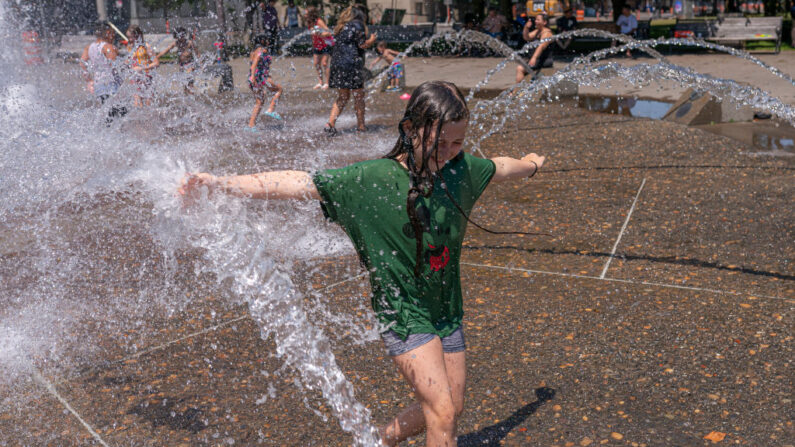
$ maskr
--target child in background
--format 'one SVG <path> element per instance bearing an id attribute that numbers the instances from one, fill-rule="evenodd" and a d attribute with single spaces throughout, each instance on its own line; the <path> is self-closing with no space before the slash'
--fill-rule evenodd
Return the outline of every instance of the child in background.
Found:
<path id="1" fill-rule="evenodd" d="M 179 191 L 186 204 L 214 193 L 266 200 L 318 200 L 325 216 L 331 221 L 339 223 L 351 239 L 363 265 L 370 274 L 373 309 L 381 325 L 381 335 L 386 350 L 414 393 L 417 400 L 380 429 L 383 445 L 394 446 L 406 438 L 426 431 L 426 446 L 451 447 L 456 446 L 456 424 L 463 410 L 467 370 L 462 319 L 464 315 L 460 269 L 460 258 L 468 217 L 476 202 L 490 183 L 531 178 L 543 165 L 545 158 L 532 153 L 518 159 L 503 157 L 483 159 L 462 151 L 470 114 L 464 98 L 457 86 L 447 82 L 430 81 L 416 88 L 398 125 L 399 136 L 392 150 L 383 157 L 336 169 L 321 170 L 314 173 L 302 171 L 274 171 L 248 175 L 219 177 L 206 173 L 186 174 Z"/>
<path id="2" fill-rule="evenodd" d="M 94 94 L 99 101 L 103 104 L 117 93 L 122 83 L 115 64 L 118 54 L 117 48 L 113 45 L 114 33 L 110 26 L 106 24 L 100 24 L 95 32 L 96 41 L 86 46 L 81 57 L 86 78 L 88 91 Z M 108 125 L 117 117 L 124 116 L 127 112 L 126 107 L 116 104 L 112 104 L 106 120 Z"/>
<path id="3" fill-rule="evenodd" d="M 269 71 L 272 58 L 266 49 L 269 44 L 267 37 L 263 35 L 259 35 L 254 38 L 254 50 L 250 56 L 251 63 L 250 67 L 248 80 L 250 89 L 254 95 L 256 102 L 248 123 L 248 128 L 254 131 L 257 118 L 265 101 L 265 91 L 275 92 L 267 110 L 263 113 L 272 118 L 281 121 L 282 119 L 280 115 L 274 111 L 282 92 L 282 87 L 271 79 Z"/>
<path id="4" fill-rule="evenodd" d="M 382 59 L 386 61 L 389 66 L 387 75 L 389 80 L 389 84 L 385 91 L 401 91 L 400 82 L 404 75 L 404 69 L 402 63 L 396 59 L 400 52 L 387 48 L 385 41 L 379 41 L 376 46 L 376 50 L 379 55 L 372 63 L 370 66 L 371 70 Z"/>
<path id="5" fill-rule="evenodd" d="M 173 34 L 175 41 L 173 42 L 161 52 L 157 56 L 158 60 L 175 48 L 177 49 L 177 60 L 179 67 L 179 71 L 187 76 L 187 81 L 185 85 L 185 93 L 192 93 L 190 89 L 194 83 L 193 76 L 189 74 L 195 69 L 196 51 L 195 42 L 190 37 L 187 31 L 184 27 L 178 27 Z"/>
<path id="6" fill-rule="evenodd" d="M 159 66 L 159 60 L 149 45 L 145 42 L 143 33 L 138 25 L 131 25 L 127 30 L 126 35 L 129 40 L 128 45 L 130 52 L 130 65 L 133 72 L 130 82 L 136 86 L 136 92 L 134 95 L 134 106 L 139 107 L 145 105 L 150 106 L 152 93 L 152 76 L 149 71 Z"/>
<path id="7" fill-rule="evenodd" d="M 317 8 L 313 6 L 309 6 L 306 11 L 305 23 L 310 31 L 313 49 L 313 64 L 317 71 L 318 75 L 318 83 L 312 89 L 320 89 L 324 90 L 328 89 L 329 67 L 329 62 L 334 43 L 334 39 L 330 29 L 319 15 Z"/>

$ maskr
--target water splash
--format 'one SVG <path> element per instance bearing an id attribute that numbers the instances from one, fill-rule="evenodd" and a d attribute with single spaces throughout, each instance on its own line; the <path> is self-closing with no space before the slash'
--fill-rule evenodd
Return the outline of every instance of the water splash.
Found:
<path id="1" fill-rule="evenodd" d="M 248 220 L 246 209 L 240 201 L 224 200 L 194 215 L 183 215 L 173 212 L 173 206 L 164 206 L 161 210 L 160 232 L 172 238 L 174 225 L 180 228 L 178 234 L 187 235 L 189 244 L 205 249 L 204 258 L 209 262 L 205 268 L 221 281 L 232 281 L 235 294 L 248 308 L 252 318 L 257 322 L 263 339 L 272 339 L 276 344 L 276 354 L 287 365 L 299 374 L 303 388 L 321 392 L 341 427 L 352 434 L 356 445 L 367 446 L 378 445 L 381 436 L 371 423 L 369 410 L 356 400 L 353 387 L 337 364 L 329 337 L 312 322 L 304 305 L 304 298 L 297 290 L 284 266 L 275 261 L 274 247 L 264 242 L 272 232 L 281 230 L 270 226 L 267 221 L 241 230 L 238 223 L 241 219 Z M 317 254 L 321 245 L 315 240 L 311 245 Z M 283 249 L 276 252 L 284 253 Z"/>
<path id="2" fill-rule="evenodd" d="M 471 114 L 471 123 L 478 132 L 478 137 L 468 140 L 470 151 L 480 151 L 480 146 L 483 141 L 502 130 L 507 123 L 519 119 L 535 106 L 540 98 L 546 98 L 552 101 L 561 99 L 555 93 L 557 87 L 564 82 L 572 82 L 582 86 L 604 87 L 614 80 L 621 79 L 639 88 L 664 80 L 671 81 L 683 86 L 690 87 L 699 92 L 712 94 L 719 100 L 731 102 L 740 106 L 746 106 L 771 113 L 795 125 L 795 108 L 785 103 L 759 88 L 740 84 L 735 81 L 717 78 L 669 63 L 661 62 L 653 65 L 641 64 L 629 67 L 612 62 L 607 64 L 560 71 L 532 82 L 525 81 L 504 91 L 494 99 L 481 101 L 474 108 Z"/>

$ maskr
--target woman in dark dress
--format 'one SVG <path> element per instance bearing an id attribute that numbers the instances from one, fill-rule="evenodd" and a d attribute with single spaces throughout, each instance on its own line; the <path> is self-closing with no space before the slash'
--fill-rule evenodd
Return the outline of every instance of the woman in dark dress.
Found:
<path id="1" fill-rule="evenodd" d="M 328 123 L 326 124 L 325 131 L 330 135 L 336 135 L 335 123 L 338 117 L 343 110 L 349 99 L 352 91 L 354 98 L 354 104 L 357 120 L 357 130 L 365 131 L 364 75 L 364 49 L 370 47 L 377 39 L 375 32 L 367 38 L 366 15 L 361 5 L 352 5 L 345 9 L 340 15 L 338 23 L 334 30 L 335 44 L 332 53 L 329 80 L 329 86 L 338 90 L 338 96 L 332 108 Z"/>

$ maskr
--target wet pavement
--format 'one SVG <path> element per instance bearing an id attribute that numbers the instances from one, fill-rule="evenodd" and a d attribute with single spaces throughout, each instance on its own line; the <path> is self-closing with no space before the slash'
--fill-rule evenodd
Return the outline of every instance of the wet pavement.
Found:
<path id="1" fill-rule="evenodd" d="M 491 229 L 546 232 L 553 237 L 495 236 L 469 226 L 462 263 L 468 362 L 467 404 L 459 426 L 459 445 L 535 445 L 567 447 L 597 445 L 662 446 L 737 445 L 754 446 L 793 446 L 793 307 L 795 303 L 794 158 L 753 154 L 743 142 L 671 123 L 591 112 L 570 106 L 549 105 L 538 114 L 544 119 L 510 126 L 481 145 L 486 156 L 521 155 L 532 150 L 549 156 L 545 169 L 532 180 L 492 186 L 481 199 L 471 219 Z M 237 445 L 349 445 L 353 438 L 343 432 L 318 395 L 298 391 L 294 372 L 281 369 L 272 340 L 263 340 L 245 308 L 235 304 L 211 278 L 186 275 L 176 279 L 192 293 L 181 313 L 150 320 L 147 335 L 82 326 L 101 354 L 74 369 L 42 368 L 42 377 L 32 375 L 15 407 L 0 409 L 0 445 L 216 446 Z M 412 402 L 412 395 L 377 341 L 354 344 L 342 333 L 336 346 L 335 357 L 378 424 Z M 295 265 L 295 283 L 302 287 L 309 307 L 319 299 L 364 327 L 367 323 L 368 285 L 354 257 L 311 259 Z M 391 128 L 402 109 L 398 99 L 386 95 L 374 107 L 373 130 Z M 339 155 L 334 163 L 343 164 L 356 159 L 356 153 Z M 119 258 L 137 242 L 118 249 Z M 124 299 L 120 295 L 97 298 L 113 301 Z M 423 445 L 421 436 L 405 445 Z M 130 270 L 139 257 L 128 259 Z"/>

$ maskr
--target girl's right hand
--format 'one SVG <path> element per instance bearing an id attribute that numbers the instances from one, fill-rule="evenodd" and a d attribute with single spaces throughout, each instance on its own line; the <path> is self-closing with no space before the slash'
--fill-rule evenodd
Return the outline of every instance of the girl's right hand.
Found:
<path id="1" fill-rule="evenodd" d="M 202 187 L 206 187 L 211 190 L 216 182 L 217 178 L 211 174 L 207 173 L 186 173 L 180 183 L 177 193 L 182 199 L 184 206 L 190 206 L 198 200 L 200 196 Z"/>

